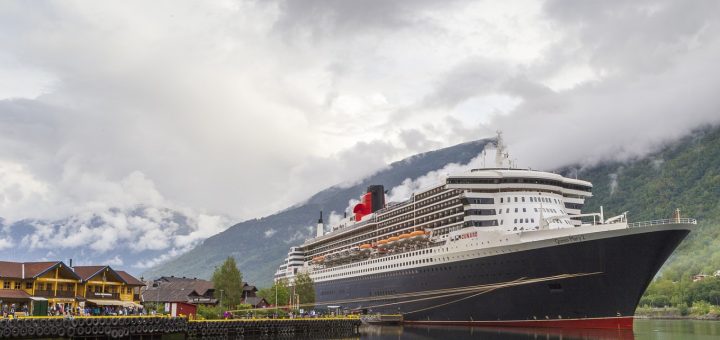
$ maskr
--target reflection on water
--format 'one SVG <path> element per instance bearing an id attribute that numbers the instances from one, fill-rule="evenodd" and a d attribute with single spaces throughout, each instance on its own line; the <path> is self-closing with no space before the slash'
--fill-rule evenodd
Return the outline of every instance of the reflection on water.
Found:
<path id="1" fill-rule="evenodd" d="M 630 340 L 635 339 L 632 331 L 614 330 L 570 329 L 541 329 L 519 328 L 497 328 L 430 326 L 375 326 L 361 328 L 361 339 L 406 339 L 410 340 L 431 339 L 486 339 L 493 340 L 497 339 L 510 340 L 539 339 L 545 339 L 549 340 L 558 339 L 568 340 L 573 339 L 614 340 Z"/>
<path id="2" fill-rule="evenodd" d="M 363 326 L 361 330 L 360 339 L 388 340 L 393 339 L 411 340 L 432 339 L 462 340 L 467 339 L 488 339 L 519 340 L 523 339 L 568 340 L 574 339 L 591 340 L 619 340 L 634 339 L 638 340 L 657 339 L 682 339 L 695 340 L 720 338 L 720 322 L 712 321 L 677 320 L 635 320 L 634 331 L 620 330 L 564 329 L 545 329 L 454 327 L 422 326 Z"/>

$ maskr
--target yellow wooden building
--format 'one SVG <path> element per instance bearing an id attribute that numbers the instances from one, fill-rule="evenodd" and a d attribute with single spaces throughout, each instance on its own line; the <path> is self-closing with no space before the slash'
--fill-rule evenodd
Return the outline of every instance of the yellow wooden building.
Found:
<path id="1" fill-rule="evenodd" d="M 116 271 L 108 266 L 75 266 L 74 269 L 76 274 L 80 276 L 81 280 L 78 297 L 82 296 L 90 305 L 105 306 L 138 307 L 140 302 L 140 288 L 145 284 L 124 271 Z"/>
<path id="2" fill-rule="evenodd" d="M 108 266 L 83 266 L 69 267 L 61 261 L 49 262 L 14 262 L 0 261 L 0 300 L 2 304 L 0 308 L 6 310 L 8 306 L 15 305 L 16 311 L 20 311 L 34 299 L 47 299 L 51 309 L 61 305 L 63 310 L 87 305 L 104 306 L 138 307 L 140 302 L 140 288 L 145 284 L 124 271 L 117 271 Z"/>

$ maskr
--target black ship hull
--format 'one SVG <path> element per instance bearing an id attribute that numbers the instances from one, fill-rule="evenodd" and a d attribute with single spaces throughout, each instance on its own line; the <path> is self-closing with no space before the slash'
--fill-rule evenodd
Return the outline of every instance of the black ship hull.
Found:
<path id="1" fill-rule="evenodd" d="M 334 302 L 353 300 L 339 303 L 342 308 L 387 314 L 402 314 L 405 322 L 413 323 L 494 326 L 609 328 L 632 329 L 632 317 L 643 292 L 662 265 L 688 233 L 688 229 L 664 229 L 571 243 L 398 271 L 380 277 L 370 276 L 316 283 L 316 296 L 318 305 L 328 305 Z M 422 295 L 432 291 L 444 291 L 435 295 Z M 384 296 L 388 299 L 377 299 Z"/>

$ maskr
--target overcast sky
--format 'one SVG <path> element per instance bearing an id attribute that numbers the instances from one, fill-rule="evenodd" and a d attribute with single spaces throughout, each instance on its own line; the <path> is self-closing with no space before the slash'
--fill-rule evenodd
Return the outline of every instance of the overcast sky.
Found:
<path id="1" fill-rule="evenodd" d="M 87 1 L 0 1 L 0 214 L 7 222 L 29 217 L 55 218 L 74 213 L 145 204 L 227 217 L 233 221 L 262 216 L 290 206 L 331 185 L 355 180 L 405 156 L 493 135 L 496 129 L 502 129 L 519 166 L 548 169 L 574 162 L 586 164 L 607 159 L 639 156 L 699 126 L 720 121 L 720 1 L 388 1 L 384 0 L 270 1 Z M 222 229 L 212 225 L 209 234 Z"/>

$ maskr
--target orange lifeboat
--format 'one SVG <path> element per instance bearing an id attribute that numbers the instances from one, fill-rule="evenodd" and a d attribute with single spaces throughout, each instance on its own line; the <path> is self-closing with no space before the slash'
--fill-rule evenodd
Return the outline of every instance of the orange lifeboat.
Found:
<path id="1" fill-rule="evenodd" d="M 422 240 L 424 235 L 425 235 L 425 232 L 421 230 L 417 230 L 419 231 L 414 231 L 410 233 L 410 239 L 413 241 L 420 241 Z"/>
<path id="2" fill-rule="evenodd" d="M 389 240 L 385 239 L 377 242 L 377 248 L 382 249 L 386 248 L 388 245 L 388 241 Z"/>
<path id="3" fill-rule="evenodd" d="M 363 244 L 359 246 L 359 249 L 362 254 L 369 254 L 372 250 L 372 245 L 370 244 Z"/>
<path id="4" fill-rule="evenodd" d="M 392 247 L 396 246 L 399 240 L 399 237 L 395 236 L 387 239 L 387 246 Z"/>
<path id="5" fill-rule="evenodd" d="M 402 244 L 407 243 L 409 240 L 411 236 L 409 233 L 407 233 L 399 235 L 399 243 Z"/>
<path id="6" fill-rule="evenodd" d="M 324 262 L 325 257 L 323 256 L 316 256 L 318 257 L 314 257 L 312 261 L 315 263 L 320 263 Z"/>

